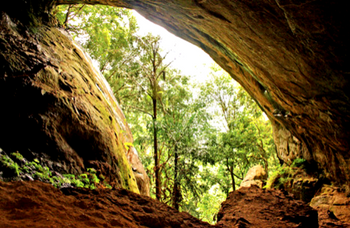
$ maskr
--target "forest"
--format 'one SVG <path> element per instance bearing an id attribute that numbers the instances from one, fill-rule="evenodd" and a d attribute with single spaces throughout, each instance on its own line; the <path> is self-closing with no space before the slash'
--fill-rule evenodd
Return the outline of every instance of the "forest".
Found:
<path id="1" fill-rule="evenodd" d="M 255 102 L 232 77 L 217 65 L 212 65 L 209 73 L 201 83 L 194 82 L 189 75 L 182 74 L 181 69 L 172 68 L 172 60 L 168 58 L 168 54 L 160 44 L 161 37 L 150 34 L 143 36 L 138 35 L 139 26 L 131 10 L 105 6 L 71 5 L 58 6 L 55 14 L 60 24 L 90 55 L 103 75 L 107 79 L 133 133 L 134 142 L 124 146 L 133 147 L 137 150 L 151 182 L 150 196 L 181 211 L 187 212 L 201 220 L 213 223 L 222 201 L 224 201 L 230 192 L 238 188 L 249 168 L 259 164 L 263 166 L 266 172 L 270 175 L 280 167 L 280 162 L 276 155 L 276 148 L 273 141 L 271 123 Z"/>

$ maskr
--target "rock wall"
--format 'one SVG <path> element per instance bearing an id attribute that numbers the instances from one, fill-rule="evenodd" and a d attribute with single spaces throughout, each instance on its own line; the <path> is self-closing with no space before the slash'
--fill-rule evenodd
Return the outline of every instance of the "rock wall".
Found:
<path id="1" fill-rule="evenodd" d="M 347 18 L 350 12 L 344 1 L 328 0 L 263 0 L 259 1 L 247 0 L 186 0 L 174 1 L 170 0 L 158 1 L 126 0 L 58 0 L 58 4 L 71 3 L 105 4 L 136 9 L 142 15 L 188 41 L 202 48 L 237 81 L 244 87 L 266 113 L 272 121 L 279 157 L 289 164 L 297 157 L 302 157 L 310 161 L 314 160 L 329 178 L 340 183 L 350 183 L 350 175 L 349 130 L 350 105 L 349 98 L 350 89 L 349 80 L 349 32 Z"/>
<path id="2" fill-rule="evenodd" d="M 40 157 L 50 168 L 65 173 L 79 174 L 89 168 L 95 168 L 99 173 L 103 174 L 111 185 L 118 188 L 123 188 L 139 193 L 138 185 L 148 188 L 139 190 L 145 195 L 149 195 L 148 184 L 148 178 L 137 154 L 128 160 L 127 155 L 134 149 L 126 147 L 125 143 L 132 143 L 133 139 L 125 118 L 113 95 L 110 88 L 104 78 L 94 69 L 88 56 L 70 38 L 66 33 L 56 27 L 52 18 L 44 5 L 35 5 L 36 1 L 31 5 L 31 1 L 16 1 L 18 12 L 12 12 L 14 5 L 10 5 L 8 11 L 0 13 L 0 124 L 0 147 L 8 151 L 20 151 L 26 158 Z M 138 180 L 142 182 L 137 185 L 133 170 L 137 170 Z"/>

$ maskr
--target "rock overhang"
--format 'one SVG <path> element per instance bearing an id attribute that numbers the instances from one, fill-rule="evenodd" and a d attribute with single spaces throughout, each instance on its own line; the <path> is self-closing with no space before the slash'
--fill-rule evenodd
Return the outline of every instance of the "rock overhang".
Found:
<path id="1" fill-rule="evenodd" d="M 247 90 L 269 117 L 274 127 L 274 134 L 279 156 L 287 163 L 298 157 L 302 157 L 310 161 L 315 161 L 330 179 L 340 183 L 350 183 L 349 124 L 350 111 L 349 94 L 349 59 L 348 54 L 350 37 L 346 20 L 349 10 L 344 3 L 337 1 L 292 1 L 273 0 L 255 1 L 220 1 L 208 0 L 180 1 L 102 0 L 57 0 L 56 4 L 101 4 L 131 8 L 136 10 L 147 18 L 164 27 L 171 32 L 202 48 L 237 81 Z M 40 10 L 50 8 L 52 2 L 42 2 L 46 7 L 36 7 Z"/>

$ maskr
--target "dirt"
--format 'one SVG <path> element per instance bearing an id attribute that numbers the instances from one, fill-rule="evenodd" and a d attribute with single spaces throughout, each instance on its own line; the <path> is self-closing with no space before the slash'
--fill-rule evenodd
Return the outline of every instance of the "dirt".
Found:
<path id="1" fill-rule="evenodd" d="M 32 182 L 0 182 L 0 213 L 2 218 L 0 221 L 0 227 L 108 227 L 198 227 L 196 228 L 212 227 L 208 223 L 202 222 L 186 213 L 181 213 L 170 207 L 169 207 L 146 196 L 139 195 L 126 190 L 117 190 L 99 189 L 94 191 L 83 189 L 56 189 L 50 185 L 37 181 Z"/>
<path id="2" fill-rule="evenodd" d="M 228 227 L 318 227 L 318 223 L 323 227 L 344 227 L 340 221 L 332 222 L 328 214 L 322 214 L 323 222 L 318 222 L 317 211 L 311 208 L 301 201 L 295 199 L 277 190 L 262 190 L 257 187 L 243 188 L 230 194 L 227 200 L 222 204 L 222 208 L 218 214 L 219 222 L 215 226 L 199 220 L 184 212 L 180 212 L 147 196 L 143 196 L 123 189 L 112 190 L 106 189 L 99 189 L 95 190 L 66 188 L 61 190 L 42 182 L 36 181 L 0 182 L 0 228 L 15 227 L 142 227 L 161 227 L 190 227 L 201 228 L 218 227 L 222 228 Z"/>

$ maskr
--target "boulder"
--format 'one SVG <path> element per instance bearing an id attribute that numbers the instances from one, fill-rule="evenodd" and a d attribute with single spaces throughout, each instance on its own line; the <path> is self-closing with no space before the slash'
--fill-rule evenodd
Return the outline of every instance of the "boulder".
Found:
<path id="1" fill-rule="evenodd" d="M 249 187 L 253 185 L 255 185 L 261 188 L 263 187 L 265 182 L 266 182 L 267 176 L 267 175 L 264 169 L 261 165 L 257 165 L 251 168 L 250 168 L 245 177 L 241 183 L 239 188 L 245 187 Z"/>
<path id="2" fill-rule="evenodd" d="M 127 153 L 127 157 L 132 167 L 133 172 L 136 179 L 137 184 L 140 191 L 140 194 L 148 196 L 150 196 L 150 191 L 149 178 L 141 162 L 137 151 L 134 147 L 130 147 L 130 148 Z"/>
<path id="3" fill-rule="evenodd" d="M 249 188 L 243 187 L 236 191 L 231 192 L 225 202 L 221 203 L 221 208 L 217 216 L 218 220 L 217 225 L 219 227 L 254 227 L 258 228 L 262 227 L 267 228 L 277 227 L 282 228 L 293 227 L 318 228 L 318 217 L 317 212 L 302 201 L 297 200 L 290 195 L 284 193 L 278 190 L 268 190 L 262 189 L 255 185 L 254 185 Z"/>
<path id="4" fill-rule="evenodd" d="M 331 186 L 325 185 L 314 198 L 313 197 L 310 203 L 310 206 L 317 210 L 322 214 L 327 214 L 327 219 L 332 221 L 328 221 L 329 225 L 331 225 L 343 227 L 350 227 L 350 196 L 349 192 L 342 190 L 338 187 Z M 326 223 L 325 221 L 322 223 Z"/>
<path id="5" fill-rule="evenodd" d="M 110 190 L 106 189 L 97 189 L 93 191 L 86 189 L 79 189 L 67 188 L 60 190 L 55 188 L 51 185 L 37 181 L 25 182 L 4 182 L 0 181 L 0 193 L 1 197 L 0 206 L 0 227 L 22 228 L 23 227 L 79 227 L 112 228 L 118 227 L 133 228 L 215 228 L 214 226 L 195 218 L 187 213 L 180 212 L 173 208 L 152 198 L 121 189 Z"/>
<path id="6" fill-rule="evenodd" d="M 106 181 L 116 188 L 123 188 L 139 193 L 138 187 L 132 167 L 136 165 L 138 172 L 143 174 L 145 184 L 139 186 L 147 186 L 147 176 L 136 153 L 127 160 L 127 145 L 133 142 L 132 135 L 124 116 L 107 82 L 93 66 L 89 57 L 84 52 L 66 33 L 55 26 L 54 22 L 34 14 L 25 11 L 24 5 L 18 5 L 19 9 L 31 16 L 29 21 L 23 21 L 19 19 L 15 12 L 6 13 L 2 11 L 0 15 L 0 98 L 1 109 L 0 114 L 0 123 L 1 129 L 0 146 L 6 151 L 11 152 L 18 151 L 28 159 L 39 158 L 41 163 L 61 173 L 80 174 L 89 168 L 93 168 L 106 177 Z M 149 189 L 140 189 L 146 194 Z"/>

